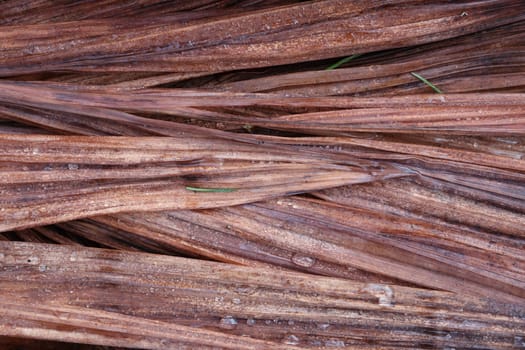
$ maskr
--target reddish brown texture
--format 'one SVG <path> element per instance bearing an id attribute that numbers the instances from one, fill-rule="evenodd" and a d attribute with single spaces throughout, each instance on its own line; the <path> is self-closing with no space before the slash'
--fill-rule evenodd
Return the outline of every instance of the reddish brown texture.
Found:
<path id="1" fill-rule="evenodd" d="M 508 91 L 512 88 L 522 91 L 525 84 L 524 65 L 525 22 L 521 21 L 511 25 L 492 29 L 444 41 L 434 42 L 413 48 L 406 48 L 377 53 L 371 52 L 352 60 L 340 68 L 327 71 L 328 64 L 323 62 L 307 70 L 291 73 L 277 69 L 265 71 L 243 79 L 243 75 L 230 75 L 229 79 L 220 79 L 209 81 L 208 86 L 215 89 L 224 89 L 233 91 L 268 92 L 305 96 L 358 95 L 395 96 L 401 94 L 428 93 L 433 91 L 409 73 L 415 72 L 425 77 L 446 93 L 461 93 L 476 91 L 496 91 L 502 89 Z"/>
<path id="2" fill-rule="evenodd" d="M 287 64 L 300 61 L 321 59 L 436 41 L 515 22 L 523 18 L 524 6 L 520 0 L 450 3 L 434 1 L 421 3 L 415 6 L 406 1 L 355 1 L 327 0 L 243 13 L 225 18 L 203 20 L 199 24 L 174 24 L 171 18 L 156 18 L 154 23 L 135 19 L 133 25 L 120 19 L 26 25 L 22 26 L 1 26 L 0 31 L 2 45 L 0 75 L 5 76 L 43 71 L 75 70 L 80 71 L 119 71 L 212 72 Z M 461 16 L 467 10 L 469 16 Z"/>
<path id="3" fill-rule="evenodd" d="M 516 349 L 525 345 L 525 234 L 524 1 L 367 1 L 209 0 L 182 2 L 147 0 L 135 1 L 7 0 L 0 7 L 0 135 L 0 348 L 75 348 L 77 342 L 87 349 L 282 349 L 343 347 L 349 349 Z M 324 70 L 344 56 L 363 53 L 338 69 Z M 445 92 L 440 95 L 410 73 L 420 74 Z M 185 187 L 223 189 L 227 192 L 198 192 Z"/>
<path id="4" fill-rule="evenodd" d="M 290 348 L 294 345 L 312 346 L 317 343 L 327 346 L 343 342 L 352 348 L 372 342 L 378 346 L 417 346 L 430 342 L 438 346 L 445 343 L 457 346 L 468 344 L 482 331 L 487 335 L 478 343 L 489 347 L 510 348 L 523 325 L 518 311 L 486 299 L 473 300 L 446 292 L 432 291 L 391 285 L 358 283 L 336 279 L 258 268 L 235 267 L 231 265 L 161 256 L 52 245 L 33 246 L 26 243 L 0 243 L 5 253 L 2 260 L 5 267 L 1 287 L 8 297 L 1 302 L 1 309 L 11 324 L 30 326 L 30 337 L 41 338 L 52 321 L 59 332 L 52 337 L 105 345 L 119 345 L 132 339 L 156 350 L 161 345 L 180 343 L 196 346 L 217 345 L 223 348 Z M 444 332 L 436 337 L 429 335 L 426 329 L 430 324 Z M 402 330 L 411 332 L 410 338 L 398 337 L 393 341 L 392 335 Z M 0 328 L 11 336 L 20 335 L 20 328 Z M 47 281 L 45 290 L 39 287 L 41 281 Z M 377 331 L 378 324 L 387 331 Z M 94 294 L 100 295 L 96 301 L 91 298 Z M 248 334 L 251 338 L 243 338 L 240 334 Z M 18 278 L 9 278 L 14 272 Z M 26 301 L 30 295 L 33 303 Z"/>

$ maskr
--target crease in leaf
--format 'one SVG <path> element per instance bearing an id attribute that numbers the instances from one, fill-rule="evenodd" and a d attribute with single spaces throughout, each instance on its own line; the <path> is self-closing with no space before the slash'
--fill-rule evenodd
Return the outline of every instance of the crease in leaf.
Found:
<path id="1" fill-rule="evenodd" d="M 237 190 L 238 189 L 232 188 L 205 188 L 195 187 L 185 186 L 186 190 L 197 192 L 223 192 L 221 193 L 233 192 Z"/>
<path id="2" fill-rule="evenodd" d="M 414 72 L 411 72 L 411 75 L 415 77 L 424 83 L 435 91 L 436 93 L 440 94 L 444 93 L 442 91 L 433 84 L 426 79 L 420 75 Z"/>

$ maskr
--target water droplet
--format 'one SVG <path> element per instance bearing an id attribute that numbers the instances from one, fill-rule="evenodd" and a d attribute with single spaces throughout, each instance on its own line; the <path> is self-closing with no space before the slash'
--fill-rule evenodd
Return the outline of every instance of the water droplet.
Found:
<path id="1" fill-rule="evenodd" d="M 394 295 L 393 291 L 389 286 L 381 284 L 367 284 L 363 291 L 368 293 L 378 298 L 379 305 L 386 306 L 393 306 L 392 301 Z"/>
<path id="2" fill-rule="evenodd" d="M 5 254 L 4 253 L 0 253 L 0 259 L 4 259 L 5 258 Z"/>
<path id="3" fill-rule="evenodd" d="M 39 265 L 39 271 L 41 272 L 45 272 L 47 270 L 47 266 L 45 265 Z"/>
<path id="4" fill-rule="evenodd" d="M 294 335 L 289 335 L 285 337 L 284 342 L 285 344 L 292 345 L 298 345 L 299 343 L 300 342 L 298 337 Z"/>
<path id="5" fill-rule="evenodd" d="M 234 298 L 233 300 L 232 298 L 232 303 L 237 305 L 241 304 L 241 300 L 238 298 Z"/>
<path id="6" fill-rule="evenodd" d="M 514 346 L 519 347 L 525 347 L 525 341 L 523 337 L 519 336 L 515 336 L 514 339 Z"/>
<path id="7" fill-rule="evenodd" d="M 322 329 L 320 330 L 325 330 L 329 328 L 330 326 L 330 324 L 326 323 L 319 323 L 318 325 L 317 323 L 317 328 Z"/>
<path id="8" fill-rule="evenodd" d="M 292 256 L 291 261 L 295 264 L 302 267 L 310 267 L 314 265 L 316 261 L 315 258 L 297 253 Z"/>
<path id="9" fill-rule="evenodd" d="M 252 318 L 248 318 L 246 322 L 248 324 L 246 325 L 252 326 L 256 324 L 256 320 Z"/>
<path id="10" fill-rule="evenodd" d="M 335 339 L 332 339 L 325 341 L 325 346 L 328 347 L 344 347 L 345 345 L 344 341 Z"/>
<path id="11" fill-rule="evenodd" d="M 288 325 L 292 326 L 296 323 L 292 320 L 289 320 L 288 323 Z"/>
<path id="12" fill-rule="evenodd" d="M 70 256 L 70 259 L 69 260 L 73 262 L 77 260 L 77 256 L 76 253 L 72 253 Z"/>
<path id="13" fill-rule="evenodd" d="M 465 320 L 462 322 L 462 326 L 464 327 L 478 329 L 483 329 L 486 325 L 483 323 L 469 320 Z"/>
<path id="14" fill-rule="evenodd" d="M 39 263 L 40 261 L 38 257 L 35 257 L 31 256 L 27 258 L 27 263 L 33 265 L 35 265 Z"/>
<path id="15" fill-rule="evenodd" d="M 256 288 L 246 285 L 242 285 L 235 288 L 235 290 L 238 294 L 249 295 L 254 294 L 256 290 Z"/>
<path id="16" fill-rule="evenodd" d="M 68 164 L 67 166 L 69 170 L 78 170 L 79 168 L 78 164 Z"/>
<path id="17" fill-rule="evenodd" d="M 230 330 L 235 329 L 238 323 L 236 319 L 232 316 L 226 316 L 222 318 L 221 319 L 219 323 L 220 328 Z"/>

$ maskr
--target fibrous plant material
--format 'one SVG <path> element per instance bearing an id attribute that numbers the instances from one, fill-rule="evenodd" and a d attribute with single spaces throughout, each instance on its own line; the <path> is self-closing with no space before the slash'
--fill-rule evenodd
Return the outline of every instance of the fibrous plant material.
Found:
<path id="1" fill-rule="evenodd" d="M 521 1 L 383 1 L 203 0 L 186 2 L 105 0 L 101 2 L 8 0 L 0 3 L 0 293 L 0 347 L 36 349 L 296 349 L 300 348 L 397 349 L 513 349 L 525 346 L 525 98 L 524 62 L 525 4 Z"/>
<path id="2" fill-rule="evenodd" d="M 225 261 L 233 261 L 256 266 L 261 263 L 271 263 L 286 267 L 340 277 L 353 276 L 344 269 L 357 269 L 380 276 L 385 280 L 392 278 L 411 284 L 459 292 L 476 296 L 487 295 L 519 303 L 520 299 L 510 295 L 522 296 L 524 292 L 522 264 L 518 238 L 503 239 L 487 233 L 474 235 L 471 230 L 440 222 L 413 218 L 403 219 L 350 205 L 342 206 L 311 200 L 290 199 L 259 203 L 232 208 L 198 212 L 179 211 L 151 216 L 138 215 L 125 215 L 93 219 L 107 225 L 157 239 L 167 243 L 178 244 L 179 249 Z M 498 261 L 485 261 L 482 254 L 494 254 L 498 248 Z M 438 245 L 445 249 L 453 249 L 455 253 L 438 251 L 425 255 Z M 213 248 L 221 247 L 222 257 L 214 254 Z M 514 264 L 514 273 L 506 270 L 507 264 Z M 156 235 L 148 234 L 148 229 L 154 231 Z M 192 222 L 199 222 L 198 226 L 192 226 Z M 455 267 L 452 272 L 447 265 Z M 330 233 L 324 230 L 330 226 Z"/>
<path id="3" fill-rule="evenodd" d="M 525 325 L 519 309 L 481 298 L 474 302 L 469 298 L 444 292 L 375 283 L 359 283 L 268 269 L 237 267 L 231 265 L 155 255 L 135 254 L 104 250 L 41 244 L 37 245 L 5 242 L 0 244 L 5 253 L 2 258 L 4 269 L 1 287 L 3 298 L 0 305 L 7 321 L 17 327 L 1 328 L 6 335 L 14 336 L 24 335 L 41 339 L 54 324 L 66 326 L 53 334 L 52 339 L 65 339 L 103 345 L 125 345 L 134 339 L 149 348 L 156 349 L 162 346 L 197 346 L 241 349 L 246 348 L 288 349 L 294 346 L 329 346 L 337 343 L 356 348 L 372 342 L 380 347 L 403 346 L 416 348 L 430 344 L 437 346 L 444 344 L 467 345 L 483 331 L 485 336 L 477 343 L 489 347 L 510 348 Z M 435 335 L 428 335 L 428 326 L 438 327 L 440 332 Z M 409 332 L 411 336 L 392 339 L 392 334 Z M 100 295 L 96 301 L 91 298 L 94 294 Z M 39 288 L 45 280 L 46 289 Z M 250 335 L 246 340 L 240 335 Z M 386 331 L 375 330 L 379 326 Z"/>
<path id="4" fill-rule="evenodd" d="M 523 91 L 525 70 L 524 71 L 523 45 L 525 41 L 525 21 L 519 21 L 513 24 L 414 47 L 377 52 L 372 52 L 356 57 L 337 69 L 328 71 L 318 64 L 306 69 L 296 69 L 297 72 L 276 68 L 250 74 L 230 74 L 206 83 L 208 87 L 220 90 L 282 93 L 291 95 L 314 96 L 344 95 L 391 96 L 430 92 L 424 84 L 415 82 L 410 73 L 417 72 L 430 79 L 448 93 L 511 90 Z M 190 86 L 191 81 L 179 85 Z"/>
<path id="5" fill-rule="evenodd" d="M 455 4 L 432 1 L 412 6 L 408 1 L 393 1 L 384 5 L 378 1 L 355 1 L 325 0 L 250 12 L 219 18 L 188 20 L 182 18 L 156 17 L 153 24 L 150 17 L 138 17 L 131 21 L 121 18 L 26 25 L 2 26 L 0 33 L 3 47 L 0 77 L 46 71 L 102 71 L 203 72 L 213 73 L 229 70 L 251 68 L 293 63 L 304 57 L 313 60 L 341 56 L 349 52 L 359 53 L 426 43 L 512 23 L 524 18 L 524 4 L 518 0 L 490 1 L 468 1 Z M 469 16 L 461 16 L 468 9 Z"/>
<path id="6" fill-rule="evenodd" d="M 206 140 L 174 138 L 79 137 L 75 136 L 13 136 L 0 136 L 2 171 L 5 176 L 0 184 L 2 212 L 0 228 L 4 230 L 24 228 L 90 216 L 130 211 L 150 211 L 172 209 L 199 209 L 241 204 L 293 193 L 300 193 L 348 184 L 372 181 L 378 177 L 384 178 L 407 175 L 402 171 L 388 165 L 381 169 L 370 161 L 370 166 L 375 169 L 373 174 L 362 167 L 342 165 L 313 158 L 294 151 L 271 153 L 272 147 Z M 214 187 L 215 191 L 203 191 L 198 189 Z M 32 193 L 31 199 L 26 196 L 28 192 Z M 68 211 L 63 211 L 63 205 L 68 207 Z"/>

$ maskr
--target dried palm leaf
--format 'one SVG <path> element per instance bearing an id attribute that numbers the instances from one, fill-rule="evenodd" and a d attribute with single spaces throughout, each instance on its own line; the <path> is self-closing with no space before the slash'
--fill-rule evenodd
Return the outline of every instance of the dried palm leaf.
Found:
<path id="1" fill-rule="evenodd" d="M 525 7 L 520 0 L 470 1 L 459 3 L 426 2 L 415 5 L 409 1 L 382 2 L 325 0 L 243 13 L 225 18 L 191 21 L 187 24 L 174 22 L 171 17 L 139 18 L 129 21 L 120 19 L 92 20 L 24 25 L 0 26 L 0 35 L 3 45 L 1 60 L 0 76 L 8 76 L 46 71 L 107 71 L 194 72 L 216 72 L 276 65 L 341 56 L 350 53 L 359 53 L 432 42 L 512 23 L 524 19 Z"/>
<path id="2" fill-rule="evenodd" d="M 64 246 L 7 242 L 0 244 L 4 269 L 0 277 L 3 297 L 0 307 L 5 323 L 0 328 L 0 334 L 44 339 L 77 341 L 94 344 L 148 348 L 152 349 L 199 346 L 205 347 L 281 349 L 300 345 L 308 347 L 325 346 L 382 347 L 468 346 L 475 339 L 477 344 L 496 349 L 506 349 L 516 345 L 523 333 L 522 309 L 483 298 L 475 299 L 449 293 L 381 284 L 354 283 L 346 281 L 267 269 L 248 268 L 181 258 Z"/>

